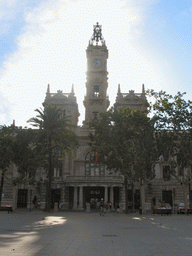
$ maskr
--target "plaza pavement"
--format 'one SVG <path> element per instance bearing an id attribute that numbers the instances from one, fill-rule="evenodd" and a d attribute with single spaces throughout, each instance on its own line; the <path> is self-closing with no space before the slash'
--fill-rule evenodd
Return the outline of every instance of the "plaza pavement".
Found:
<path id="1" fill-rule="evenodd" d="M 5 256 L 9 255 L 14 256 L 58 256 L 62 255 L 73 256 L 127 256 L 138 256 L 143 255 L 147 256 L 166 255 L 178 256 L 192 255 L 192 216 L 178 215 L 167 216 L 128 214 L 107 213 L 104 217 L 99 215 L 99 213 L 73 212 L 69 212 L 47 213 L 39 211 L 34 212 L 18 211 L 10 215 L 6 212 L 0 212 L 0 255 Z"/>

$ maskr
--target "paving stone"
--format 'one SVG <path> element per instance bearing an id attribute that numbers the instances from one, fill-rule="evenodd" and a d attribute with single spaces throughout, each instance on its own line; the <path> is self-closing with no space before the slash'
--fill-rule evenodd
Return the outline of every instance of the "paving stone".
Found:
<path id="1" fill-rule="evenodd" d="M 7 256 L 7 255 L 22 256 L 69 256 L 87 256 L 108 256 L 130 256 L 137 255 L 141 256 L 170 255 L 178 256 L 192 255 L 192 216 L 179 215 L 165 216 L 156 216 L 148 215 L 144 216 L 137 214 L 122 215 L 113 213 L 107 214 L 102 218 L 96 213 L 87 214 L 84 212 L 71 212 L 45 213 L 43 212 L 35 213 L 24 212 L 6 215 L 0 213 L 0 255 Z"/>

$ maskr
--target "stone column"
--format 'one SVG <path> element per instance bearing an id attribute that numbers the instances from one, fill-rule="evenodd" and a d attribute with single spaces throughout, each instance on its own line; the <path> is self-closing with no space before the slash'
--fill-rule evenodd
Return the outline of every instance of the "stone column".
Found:
<path id="1" fill-rule="evenodd" d="M 77 186 L 74 186 L 74 191 L 73 204 L 73 210 L 77 210 Z"/>
<path id="2" fill-rule="evenodd" d="M 79 189 L 79 208 L 77 209 L 82 210 L 83 210 L 83 186 L 80 186 Z"/>
<path id="3" fill-rule="evenodd" d="M 114 209 L 114 199 L 113 201 L 114 196 L 114 192 L 113 187 L 110 187 L 110 199 L 111 205 L 111 209 Z"/>
<path id="4" fill-rule="evenodd" d="M 108 199 L 108 188 L 109 187 L 105 186 L 105 191 L 104 202 L 107 203 Z"/>

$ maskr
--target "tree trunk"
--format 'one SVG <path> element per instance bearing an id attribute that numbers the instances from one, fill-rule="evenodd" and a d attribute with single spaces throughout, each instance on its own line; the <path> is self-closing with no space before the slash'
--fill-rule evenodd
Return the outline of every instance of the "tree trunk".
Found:
<path id="1" fill-rule="evenodd" d="M 0 190 L 0 206 L 1 208 L 2 194 L 3 190 L 4 180 L 5 171 L 3 169 L 2 171 L 1 183 Z"/>
<path id="2" fill-rule="evenodd" d="M 142 214 L 146 214 L 146 210 L 145 199 L 145 184 L 141 184 L 140 191 L 141 199 L 142 213 Z"/>
<path id="3" fill-rule="evenodd" d="M 49 176 L 48 183 L 48 191 L 47 210 L 49 213 L 51 210 L 51 193 L 52 177 L 52 149 L 50 149 L 49 158 L 49 173 L 48 178 Z"/>
<path id="4" fill-rule="evenodd" d="M 128 199 L 127 186 L 127 178 L 124 179 L 125 191 L 125 213 L 128 213 Z"/>
<path id="5" fill-rule="evenodd" d="M 134 188 L 134 184 L 132 181 L 132 212 L 135 213 L 135 197 Z"/>
<path id="6" fill-rule="evenodd" d="M 52 150 L 51 135 L 49 138 L 49 162 L 48 177 L 48 181 L 46 195 L 47 198 L 46 203 L 45 211 L 46 211 L 50 212 L 51 210 L 51 193 L 52 177 Z"/>
<path id="7" fill-rule="evenodd" d="M 187 189 L 185 184 L 183 183 L 182 182 L 183 193 L 184 201 L 185 213 L 187 213 L 188 204 L 187 195 Z"/>

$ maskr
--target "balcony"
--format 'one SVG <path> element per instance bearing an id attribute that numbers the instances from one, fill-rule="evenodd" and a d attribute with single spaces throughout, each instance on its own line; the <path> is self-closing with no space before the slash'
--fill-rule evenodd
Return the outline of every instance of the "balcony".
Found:
<path id="1" fill-rule="evenodd" d="M 67 176 L 65 180 L 65 182 L 83 182 L 87 183 L 88 181 L 88 183 L 93 182 L 101 182 L 99 183 L 103 182 L 107 183 L 108 182 L 114 182 L 121 183 L 121 185 L 124 181 L 124 176 L 122 175 L 118 175 L 120 176 Z"/>

